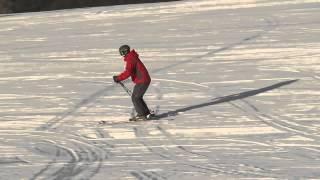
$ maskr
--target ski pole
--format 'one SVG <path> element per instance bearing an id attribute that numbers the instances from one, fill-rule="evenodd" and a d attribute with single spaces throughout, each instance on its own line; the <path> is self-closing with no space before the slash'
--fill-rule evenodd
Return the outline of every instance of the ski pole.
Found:
<path id="1" fill-rule="evenodd" d="M 122 87 L 127 93 L 129 96 L 132 96 L 132 93 L 130 89 L 125 86 L 122 82 L 119 82 L 119 83 Z"/>

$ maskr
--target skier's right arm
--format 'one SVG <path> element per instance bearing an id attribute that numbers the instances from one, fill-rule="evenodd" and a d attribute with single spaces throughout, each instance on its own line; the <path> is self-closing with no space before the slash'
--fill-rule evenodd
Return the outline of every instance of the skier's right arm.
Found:
<path id="1" fill-rule="evenodd" d="M 126 64 L 125 70 L 119 75 L 117 76 L 117 80 L 120 81 L 122 81 L 130 77 L 133 73 L 134 66 L 132 62 L 131 61 L 127 61 Z"/>

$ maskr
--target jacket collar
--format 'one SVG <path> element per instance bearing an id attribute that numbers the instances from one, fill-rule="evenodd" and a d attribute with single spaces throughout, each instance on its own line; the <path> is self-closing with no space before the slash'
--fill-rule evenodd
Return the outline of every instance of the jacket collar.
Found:
<path id="1" fill-rule="evenodd" d="M 137 58 L 139 57 L 138 53 L 133 49 L 125 56 L 124 57 L 124 61 L 127 61 L 128 59 Z"/>

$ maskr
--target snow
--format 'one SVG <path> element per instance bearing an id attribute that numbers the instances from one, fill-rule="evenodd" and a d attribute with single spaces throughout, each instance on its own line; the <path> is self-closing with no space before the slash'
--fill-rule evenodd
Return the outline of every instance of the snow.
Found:
<path id="1" fill-rule="evenodd" d="M 320 54 L 320 20 L 320 0 L 187 0 L 176 2 L 117 6 L 9 15 L 0 17 L 0 157 L 0 179 L 160 179 L 320 179 L 320 119 Z M 121 44 L 129 44 L 135 48 L 150 71 L 153 80 L 145 97 L 147 104 L 165 118 L 158 121 L 127 123 L 128 119 L 133 112 L 131 100 L 121 86 L 112 83 L 112 76 L 123 70 L 123 63 L 117 49 Z M 131 81 L 126 81 L 126 87 L 133 88 Z M 106 125 L 98 125 L 101 120 L 107 121 Z"/>

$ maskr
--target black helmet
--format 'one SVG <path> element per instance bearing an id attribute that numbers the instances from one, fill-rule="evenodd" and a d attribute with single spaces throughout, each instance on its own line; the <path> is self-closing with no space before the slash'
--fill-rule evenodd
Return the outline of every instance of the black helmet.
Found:
<path id="1" fill-rule="evenodd" d="M 126 56 L 130 51 L 130 47 L 127 45 L 123 45 L 119 48 L 119 52 L 121 56 Z"/>

